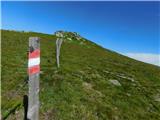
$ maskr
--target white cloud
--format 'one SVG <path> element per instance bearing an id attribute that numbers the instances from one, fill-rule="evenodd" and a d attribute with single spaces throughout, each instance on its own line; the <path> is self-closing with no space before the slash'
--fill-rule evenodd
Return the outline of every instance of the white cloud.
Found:
<path id="1" fill-rule="evenodd" d="M 123 55 L 127 56 L 134 59 L 148 63 L 153 64 L 159 66 L 160 66 L 160 54 L 156 54 L 144 53 L 124 53 Z"/>

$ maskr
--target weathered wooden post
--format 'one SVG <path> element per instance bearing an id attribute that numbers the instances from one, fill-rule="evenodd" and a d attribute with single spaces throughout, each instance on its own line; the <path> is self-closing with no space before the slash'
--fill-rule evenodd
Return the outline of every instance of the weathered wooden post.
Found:
<path id="1" fill-rule="evenodd" d="M 56 59 L 58 69 L 60 66 L 60 61 L 59 63 L 60 59 L 59 61 L 60 54 L 60 50 L 63 40 L 63 34 L 59 32 L 57 32 L 56 35 L 58 37 L 56 41 Z"/>
<path id="2" fill-rule="evenodd" d="M 29 120 L 39 120 L 39 82 L 40 66 L 40 39 L 37 37 L 30 37 L 29 40 L 29 57 L 28 66 L 29 82 L 29 98 L 28 102 L 29 102 L 28 106 L 28 110 L 27 117 Z"/>

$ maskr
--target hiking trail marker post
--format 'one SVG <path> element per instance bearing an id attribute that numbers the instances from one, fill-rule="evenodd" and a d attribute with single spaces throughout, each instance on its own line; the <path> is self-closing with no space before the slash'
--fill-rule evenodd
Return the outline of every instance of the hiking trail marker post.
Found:
<path id="1" fill-rule="evenodd" d="M 56 58 L 57 66 L 59 69 L 60 65 L 60 59 L 59 61 L 60 55 L 60 50 L 63 40 L 63 34 L 59 32 L 57 33 L 56 34 L 57 38 L 58 37 L 56 41 Z"/>
<path id="2" fill-rule="evenodd" d="M 39 78 L 40 70 L 40 39 L 37 37 L 29 37 L 29 52 L 28 59 L 29 57 L 28 63 L 28 67 L 29 83 L 28 81 L 29 87 L 29 93 L 28 108 L 27 119 L 32 120 L 39 120 L 39 80 L 40 76 Z"/>

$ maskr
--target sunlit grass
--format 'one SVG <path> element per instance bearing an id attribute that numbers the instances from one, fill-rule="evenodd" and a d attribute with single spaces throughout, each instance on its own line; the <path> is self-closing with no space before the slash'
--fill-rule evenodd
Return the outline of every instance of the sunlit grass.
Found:
<path id="1" fill-rule="evenodd" d="M 155 66 L 136 61 L 101 47 L 91 42 L 86 40 L 82 43 L 74 38 L 70 41 L 65 40 L 62 45 L 60 60 L 60 69 L 56 69 L 55 50 L 55 43 L 56 37 L 53 35 L 29 32 L 28 33 L 2 30 L 2 102 L 2 115 L 5 116 L 8 111 L 14 107 L 18 101 L 22 103 L 23 95 L 28 93 L 27 88 L 22 86 L 27 76 L 27 62 L 28 38 L 31 36 L 36 36 L 41 38 L 41 69 L 42 73 L 40 78 L 40 117 L 42 120 L 47 118 L 59 120 L 131 120 L 158 120 L 160 113 L 160 102 L 154 100 L 154 96 L 160 93 L 160 68 Z M 114 79 L 120 82 L 121 86 L 115 86 L 108 81 Z M 129 79 L 135 80 L 133 82 Z"/>

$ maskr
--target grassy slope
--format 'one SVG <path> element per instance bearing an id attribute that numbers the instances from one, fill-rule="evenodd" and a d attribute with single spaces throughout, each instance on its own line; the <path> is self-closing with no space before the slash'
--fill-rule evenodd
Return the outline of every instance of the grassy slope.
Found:
<path id="1" fill-rule="evenodd" d="M 41 38 L 41 71 L 42 71 L 40 83 L 40 99 L 41 103 L 40 112 L 40 118 L 42 119 L 72 120 L 137 120 L 157 120 L 160 116 L 160 102 L 155 101 L 155 96 L 160 95 L 160 68 L 155 66 L 136 61 L 123 56 L 108 50 L 104 49 L 89 41 L 84 41 L 82 45 L 78 40 L 66 41 L 62 44 L 61 53 L 61 68 L 57 70 L 55 62 L 55 36 L 51 35 L 30 32 L 28 33 L 2 30 L 2 115 L 5 116 L 9 109 L 10 109 L 17 104 L 22 102 L 23 95 L 27 92 L 27 86 L 23 87 L 24 81 L 27 75 L 26 71 L 27 67 L 27 60 L 28 40 L 29 36 L 37 36 Z M 123 86 L 117 86 L 113 85 L 108 81 L 111 79 L 117 79 Z M 120 77 L 119 76 L 124 76 L 129 78 Z M 134 81 L 132 81 L 128 78 L 134 79 Z"/>

